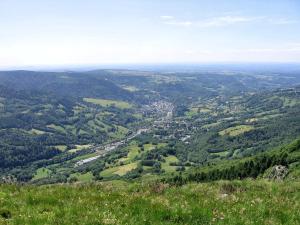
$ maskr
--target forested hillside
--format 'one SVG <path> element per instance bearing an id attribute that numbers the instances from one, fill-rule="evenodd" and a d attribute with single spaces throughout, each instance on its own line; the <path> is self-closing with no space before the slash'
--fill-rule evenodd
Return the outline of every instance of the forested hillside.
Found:
<path id="1" fill-rule="evenodd" d="M 178 184 L 182 184 L 190 182 L 205 182 L 219 180 L 232 180 L 250 178 L 268 178 L 273 179 L 267 176 L 273 166 L 278 166 L 278 165 L 286 167 L 287 172 L 283 178 L 293 180 L 299 180 L 300 170 L 300 139 L 299 139 L 286 146 L 279 148 L 273 150 L 253 157 L 250 157 L 240 160 L 225 161 L 217 163 L 212 163 L 211 165 L 196 169 L 193 169 L 196 171 L 188 171 L 186 174 L 178 176 L 178 175 L 167 180 L 167 182 Z"/>

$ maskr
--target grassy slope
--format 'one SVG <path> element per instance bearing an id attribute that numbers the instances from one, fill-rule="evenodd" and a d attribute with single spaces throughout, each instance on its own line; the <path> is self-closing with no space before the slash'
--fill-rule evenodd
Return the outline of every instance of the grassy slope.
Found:
<path id="1" fill-rule="evenodd" d="M 300 182 L 281 182 L 277 183 L 260 180 L 254 181 L 250 180 L 226 182 L 222 181 L 209 183 L 195 184 L 190 184 L 179 187 L 160 184 L 137 184 L 116 182 L 110 183 L 80 185 L 28 186 L 0 185 L 0 224 L 20 224 L 24 225 L 45 224 L 133 224 L 137 225 L 152 224 L 229 224 L 300 224 Z"/>

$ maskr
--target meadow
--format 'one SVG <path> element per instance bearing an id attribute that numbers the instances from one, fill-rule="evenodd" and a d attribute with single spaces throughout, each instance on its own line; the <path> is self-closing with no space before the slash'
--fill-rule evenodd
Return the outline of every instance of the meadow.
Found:
<path id="1" fill-rule="evenodd" d="M 182 186 L 171 186 L 167 184 L 154 182 L 140 183 L 128 183 L 119 181 L 83 184 L 84 183 L 45 186 L 15 185 L 0 185 L 0 224 L 38 225 L 43 224 L 131 224 L 139 225 L 151 224 L 190 224 L 260 224 L 300 224 L 300 183 L 295 181 L 271 182 L 264 180 L 244 180 L 242 181 L 222 181 L 207 183 L 192 183 Z"/>

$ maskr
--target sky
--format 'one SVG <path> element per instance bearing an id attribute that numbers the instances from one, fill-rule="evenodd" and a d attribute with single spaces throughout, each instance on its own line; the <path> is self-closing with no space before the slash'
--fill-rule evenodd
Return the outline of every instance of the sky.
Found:
<path id="1" fill-rule="evenodd" d="M 300 62 L 300 0 L 294 0 L 28 0 L 24 1 L 16 0 L 0 0 L 0 68 L 8 68 L 34 66 L 124 64 L 179 63 L 262 62 Z"/>

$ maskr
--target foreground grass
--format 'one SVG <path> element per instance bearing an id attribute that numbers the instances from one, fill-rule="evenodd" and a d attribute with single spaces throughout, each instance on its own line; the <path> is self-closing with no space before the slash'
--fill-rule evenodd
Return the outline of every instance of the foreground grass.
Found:
<path id="1" fill-rule="evenodd" d="M 118 183 L 59 185 L 49 186 L 24 186 L 0 185 L 0 224 L 77 224 L 152 224 L 251 224 L 300 224 L 300 182 L 290 182 L 274 183 L 263 181 L 247 181 L 220 182 L 197 184 L 190 184 L 180 187 L 170 187 L 165 184 L 136 184 Z"/>

